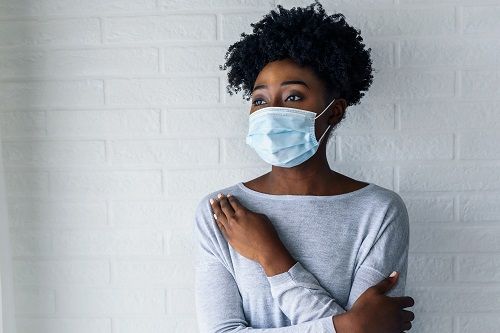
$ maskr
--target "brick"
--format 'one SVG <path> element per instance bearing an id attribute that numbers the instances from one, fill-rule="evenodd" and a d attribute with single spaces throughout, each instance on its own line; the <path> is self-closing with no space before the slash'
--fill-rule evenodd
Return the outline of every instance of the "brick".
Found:
<path id="1" fill-rule="evenodd" d="M 164 48 L 163 55 L 164 53 L 165 72 L 170 73 L 177 73 L 181 74 L 186 72 L 203 73 L 220 73 L 221 71 L 218 66 L 223 64 L 225 62 L 224 57 L 226 51 L 226 47 L 214 45 L 201 46 L 197 45 L 192 45 L 188 46 L 168 46 Z"/>
<path id="2" fill-rule="evenodd" d="M 17 199 L 9 205 L 9 219 L 18 226 L 24 225 L 31 228 L 59 228 L 90 226 L 103 226 L 107 224 L 107 210 L 105 202 L 86 202 L 80 200 L 76 202 L 35 200 L 25 199 Z"/>
<path id="3" fill-rule="evenodd" d="M 453 159 L 453 138 L 451 134 L 442 133 L 436 134 L 424 134 L 419 133 L 411 134 L 389 133 L 387 134 L 347 135 L 342 135 L 340 139 L 340 145 L 341 149 L 339 154 L 342 160 L 349 161 L 369 161 L 374 160 L 379 161 L 402 160 L 432 160 Z"/>
<path id="4" fill-rule="evenodd" d="M 194 235 L 192 229 L 192 223 L 186 223 L 184 227 L 171 230 L 165 232 L 165 254 L 171 257 L 183 258 L 185 260 L 193 260 L 193 254 L 196 250 L 194 245 L 192 242 Z"/>
<path id="5" fill-rule="evenodd" d="M 500 310 L 500 290 L 496 287 L 474 286 L 468 286 L 465 288 L 462 286 L 437 286 L 435 287 L 415 287 L 409 288 L 408 293 L 411 295 L 416 295 L 414 308 L 416 312 L 427 313 L 443 313 L 449 315 L 459 313 L 464 313 L 491 312 Z"/>
<path id="6" fill-rule="evenodd" d="M 48 173 L 44 171 L 25 171 L 21 169 L 17 169 L 16 171 L 5 170 L 5 174 L 6 192 L 8 196 L 36 196 L 43 195 L 48 193 L 49 187 Z"/>
<path id="7" fill-rule="evenodd" d="M 429 284 L 431 285 L 437 282 L 449 282 L 453 281 L 453 257 L 449 255 L 442 255 L 423 253 L 424 254 L 416 253 L 409 253 L 408 264 L 407 285 L 414 285 Z"/>
<path id="8" fill-rule="evenodd" d="M 488 131 L 475 132 L 469 131 L 459 134 L 459 153 L 460 159 L 470 159 L 477 160 L 475 159 L 485 160 L 500 159 L 500 147 L 497 142 L 500 142 L 500 133 L 497 131 L 486 132 Z M 482 149 L 478 149 L 479 146 Z"/>
<path id="9" fill-rule="evenodd" d="M 187 2 L 180 0 L 159 0 L 159 7 L 165 10 L 188 9 L 196 8 L 205 10 L 206 9 L 211 10 L 215 9 L 219 10 L 223 10 L 227 8 L 239 8 L 243 7 L 256 8 L 261 8 L 266 7 L 271 8 L 274 4 L 274 0 L 195 0 Z"/>
<path id="10" fill-rule="evenodd" d="M 472 315 L 470 314 L 460 314 L 457 320 L 458 324 L 457 325 L 460 333 L 474 333 L 478 332 L 485 333 L 493 333 L 497 332 L 500 325 L 500 319 L 497 314 L 476 313 Z"/>
<path id="11" fill-rule="evenodd" d="M 451 129 L 479 129 L 496 128 L 500 127 L 500 120 L 497 111 L 500 106 L 499 102 L 491 101 L 463 102 L 445 101 L 426 101 L 410 102 L 404 101 L 400 104 L 401 114 L 401 127 L 404 129 L 414 128 L 444 130 Z"/>
<path id="12" fill-rule="evenodd" d="M 162 127 L 166 135 L 180 138 L 187 137 L 191 138 L 196 137 L 208 138 L 219 137 L 236 136 L 240 137 L 247 134 L 248 130 L 248 111 L 230 107 L 212 107 L 208 106 L 204 108 L 192 108 L 186 109 L 170 108 L 164 112 L 163 122 Z"/>
<path id="13" fill-rule="evenodd" d="M 191 261 L 182 261 L 178 258 L 169 260 L 164 259 L 158 260 L 149 259 L 145 260 L 139 260 L 128 258 L 125 259 L 113 261 L 112 265 L 113 269 L 113 284 L 118 285 L 129 286 L 134 285 L 141 286 L 146 284 L 152 286 L 165 287 L 171 288 L 174 286 L 192 286 L 194 282 L 194 267 Z"/>
<path id="14" fill-rule="evenodd" d="M 91 14 L 89 13 L 101 14 L 105 12 L 112 13 L 135 13 L 142 10 L 150 10 L 155 9 L 155 0 L 110 0 L 106 1 L 94 0 L 88 0 L 84 2 L 77 0 L 46 0 L 42 2 L 32 2 L 28 0 L 6 0 L 2 2 L 2 16 L 37 16 L 60 15 L 71 15 L 84 13 Z"/>
<path id="15" fill-rule="evenodd" d="M 66 165 L 88 165 L 103 164 L 105 161 L 105 151 L 104 142 L 92 141 L 40 141 L 8 141 L 4 142 L 4 162 L 6 166 L 14 165 L 33 166 L 44 166 L 51 165 L 55 166 Z"/>
<path id="16" fill-rule="evenodd" d="M 221 15 L 221 28 L 222 34 L 221 39 L 232 44 L 233 43 L 241 39 L 241 34 L 244 32 L 248 34 L 252 33 L 253 29 L 250 24 L 261 20 L 266 13 L 264 11 L 256 13 L 254 12 L 248 14 L 246 13 L 237 13 L 235 14 L 225 13 Z"/>
<path id="17" fill-rule="evenodd" d="M 411 322 L 412 326 L 410 330 L 411 331 L 422 333 L 433 333 L 437 332 L 444 333 L 453 333 L 453 316 L 440 313 L 436 315 L 425 313 L 421 313 L 411 310 L 412 308 L 409 310 L 415 313 L 415 319 Z"/>
<path id="18" fill-rule="evenodd" d="M 167 313 L 171 315 L 187 315 L 191 313 L 193 308 L 195 308 L 195 293 L 193 288 L 171 288 L 167 293 Z"/>
<path id="19" fill-rule="evenodd" d="M 189 139 L 185 140 L 173 139 L 138 141 L 122 141 L 114 140 L 110 142 L 110 160 L 112 164 L 132 164 L 136 165 L 141 164 L 151 165 L 158 164 L 163 165 L 168 168 L 181 167 L 187 165 L 195 166 L 212 165 L 217 165 L 219 161 L 219 141 L 214 137 L 213 139 Z"/>
<path id="20" fill-rule="evenodd" d="M 418 7 L 409 8 L 388 6 L 387 8 L 365 8 L 347 7 L 342 11 L 346 17 L 346 21 L 360 29 L 362 37 L 375 36 L 403 36 L 407 35 L 412 36 L 434 36 L 453 34 L 455 31 L 455 14 L 453 8 L 442 6 L 438 6 L 418 8 Z"/>
<path id="21" fill-rule="evenodd" d="M 393 167 L 389 166 L 376 166 L 360 165 L 353 168 L 353 164 L 349 163 L 335 163 L 331 168 L 338 172 L 345 174 L 354 179 L 367 182 L 371 182 L 383 187 L 394 190 Z"/>
<path id="22" fill-rule="evenodd" d="M 199 330 L 189 330 L 190 325 L 184 326 L 180 326 L 177 322 L 178 316 L 157 315 L 153 317 L 151 316 L 143 317 L 122 315 L 124 316 L 116 316 L 117 320 L 113 324 L 113 329 L 117 332 L 124 333 L 147 332 L 172 332 L 179 333 L 183 332 L 188 333 L 197 333 Z M 191 324 L 197 325 L 197 321 L 191 318 Z M 179 327 L 179 331 L 175 329 Z"/>
<path id="23" fill-rule="evenodd" d="M 500 282 L 500 258 L 494 254 L 460 254 L 457 259 L 457 280 L 462 281 L 479 283 L 484 282 Z"/>
<path id="24" fill-rule="evenodd" d="M 500 201 L 500 193 L 483 193 L 477 194 L 470 194 L 466 195 L 464 194 L 459 196 L 460 220 L 465 222 L 482 221 L 498 221 L 500 214 L 500 208 L 498 204 Z"/>
<path id="25" fill-rule="evenodd" d="M 431 195 L 427 195 L 424 197 L 408 196 L 404 194 L 403 198 L 407 207 L 409 218 L 412 223 L 433 222 L 446 222 L 453 221 L 454 215 L 454 202 L 453 197 L 438 197 Z"/>
<path id="26" fill-rule="evenodd" d="M 174 14 L 169 15 L 142 16 L 106 18 L 104 21 L 104 41 L 107 43 L 125 43 L 171 41 L 186 40 L 197 41 L 216 40 L 216 15 L 198 15 L 194 14 L 186 15 Z"/>
<path id="27" fill-rule="evenodd" d="M 55 298 L 54 291 L 50 289 L 45 290 L 35 287 L 25 287 L 21 289 L 17 288 L 13 291 L 15 295 L 15 313 L 20 314 L 44 315 L 53 314 L 55 311 Z"/>
<path id="28" fill-rule="evenodd" d="M 463 30 L 465 34 L 476 34 L 480 33 L 487 34 L 494 34 L 500 32 L 500 22 L 498 19 L 500 16 L 500 6 L 464 6 L 462 10 L 463 10 Z"/>
<path id="29" fill-rule="evenodd" d="M 115 226 L 126 227 L 156 227 L 164 229 L 177 228 L 182 224 L 189 225 L 194 222 L 194 213 L 197 202 L 187 201 L 182 198 L 174 198 L 169 200 L 150 201 L 140 200 L 114 200 L 110 203 L 111 217 L 111 224 Z"/>
<path id="30" fill-rule="evenodd" d="M 474 38 L 462 38 L 458 40 L 447 37 L 444 38 L 428 40 L 418 39 L 401 40 L 401 66 L 455 66 L 459 67 L 468 66 L 475 66 L 480 63 L 483 66 L 498 66 L 499 63 L 497 55 L 500 51 L 500 43 L 497 39 L 489 38 L 484 38 L 480 39 Z"/>
<path id="31" fill-rule="evenodd" d="M 410 240 L 410 252 L 429 253 L 471 252 L 475 253 L 500 251 L 500 229 L 494 226 L 490 227 L 454 226 L 423 226 L 413 225 Z"/>
<path id="32" fill-rule="evenodd" d="M 219 80 L 215 77 L 203 77 L 193 78 L 157 78 L 111 79 L 106 81 L 106 100 L 107 104 L 124 106 L 131 105 L 162 105 L 172 103 L 184 105 L 191 103 L 216 103 L 220 101 L 219 90 Z"/>
<path id="33" fill-rule="evenodd" d="M 380 70 L 370 89 L 365 95 L 370 99 L 374 98 L 379 99 L 399 99 L 403 100 L 412 99 L 418 99 L 420 103 L 423 99 L 432 98 L 450 98 L 454 96 L 454 88 L 455 76 L 452 70 L 437 70 L 433 71 L 427 70 Z"/>
<path id="34" fill-rule="evenodd" d="M 102 75 L 154 74 L 159 72 L 159 52 L 157 48 L 128 48 L 120 49 L 116 48 L 96 49 L 85 48 L 87 49 L 39 50 L 7 51 L 0 53 L 0 65 L 3 77 L 15 77 L 38 76 L 49 77 L 54 75 L 61 76 Z M 29 67 L 29 72 L 24 71 Z"/>
<path id="35" fill-rule="evenodd" d="M 19 332 L 30 333 L 40 333 L 43 327 L 44 332 L 59 333 L 65 333 L 69 332 L 76 333 L 84 333 L 88 332 L 101 333 L 111 333 L 111 318 L 46 318 L 24 317 L 16 318 L 16 324 Z"/>
<path id="36" fill-rule="evenodd" d="M 18 260 L 14 261 L 14 280 L 16 284 L 20 284 L 52 286 L 56 286 L 59 284 L 69 284 L 74 283 L 96 285 L 105 285 L 109 283 L 110 276 L 109 271 L 109 264 L 104 260 Z"/>
<path id="37" fill-rule="evenodd" d="M 497 166 L 465 165 L 453 165 L 445 166 L 424 165 L 420 166 L 401 166 L 400 171 L 400 189 L 404 191 L 456 191 L 479 190 L 496 190 L 500 189 L 500 176 Z"/>
<path id="38" fill-rule="evenodd" d="M 165 312 L 165 304 L 164 293 L 160 290 L 156 289 L 136 288 L 126 288 L 122 289 L 116 288 L 84 288 L 80 286 L 76 287 L 67 287 L 58 289 L 57 294 L 58 313 L 71 315 L 105 315 L 116 314 L 137 315 L 141 314 L 156 315 L 161 314 Z"/>
<path id="39" fill-rule="evenodd" d="M 52 242 L 52 236 L 50 231 L 42 230 L 15 229 L 10 232 L 11 236 L 12 252 L 13 256 L 30 256 L 34 257 L 44 255 L 49 255 L 53 253 Z"/>
<path id="40" fill-rule="evenodd" d="M 96 106 L 103 105 L 104 99 L 104 91 L 103 82 L 100 80 L 87 79 L 89 80 L 55 81 L 30 81 L 0 82 L 0 97 L 4 107 L 18 108 L 37 107 L 65 107 Z M 25 97 L 30 95 L 30 99 Z"/>
<path id="41" fill-rule="evenodd" d="M 492 69 L 487 71 L 479 70 L 464 70 L 462 76 L 462 90 L 464 95 L 470 96 L 474 96 L 474 98 L 496 98 L 500 93 L 500 71 L 496 71 Z"/>
<path id="42" fill-rule="evenodd" d="M 110 195 L 117 197 L 123 197 L 134 198 L 138 196 L 156 196 L 161 194 L 161 175 L 160 171 L 151 170 L 137 171 L 118 170 L 104 171 L 54 171 L 51 175 L 51 193 L 56 196 L 61 196 L 82 195 L 86 196 L 91 195 L 95 196 Z"/>
<path id="43" fill-rule="evenodd" d="M 395 116 L 394 105 L 389 103 L 372 103 L 362 100 L 360 104 L 350 106 L 345 110 L 346 115 L 345 117 L 334 131 L 340 134 L 347 131 L 374 130 L 389 130 L 395 128 Z"/>
<path id="44" fill-rule="evenodd" d="M 54 252 L 59 254 L 70 255 L 100 256 L 111 255 L 119 256 L 138 255 L 158 255 L 162 253 L 162 235 L 155 231 L 142 229 L 140 230 L 95 230 L 88 229 L 84 230 L 77 230 L 61 231 L 54 235 Z"/>
<path id="45" fill-rule="evenodd" d="M 47 111 L 47 134 L 50 136 L 63 136 L 67 137 L 76 136 L 101 136 L 124 135 L 128 136 L 133 135 L 154 135 L 160 133 L 160 110 L 156 109 L 119 109 L 115 110 L 57 110 Z"/>
<path id="46" fill-rule="evenodd" d="M 99 18 L 49 19 L 41 19 L 37 20 L 32 20 L 26 19 L 20 20 L 6 20 L 0 22 L 0 40 L 3 46 L 23 46 L 62 45 L 95 45 L 101 43 L 101 32 Z"/>
<path id="47" fill-rule="evenodd" d="M 0 129 L 2 138 L 17 137 L 38 137 L 45 136 L 46 131 L 45 116 L 45 111 L 27 111 L 19 110 L 17 111 L 12 111 L 0 112 Z"/>

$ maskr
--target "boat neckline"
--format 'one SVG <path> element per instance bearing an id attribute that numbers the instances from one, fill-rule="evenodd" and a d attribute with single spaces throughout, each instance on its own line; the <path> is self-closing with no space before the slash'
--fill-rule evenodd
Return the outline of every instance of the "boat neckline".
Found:
<path id="1" fill-rule="evenodd" d="M 316 199 L 320 200 L 329 199 L 341 199 L 357 195 L 362 193 L 376 186 L 376 184 L 370 182 L 362 188 L 350 192 L 334 195 L 306 195 L 284 194 L 273 194 L 256 191 L 244 185 L 242 181 L 241 181 L 236 184 L 241 190 L 252 195 L 268 199 L 284 199 L 288 200 L 293 199 Z"/>

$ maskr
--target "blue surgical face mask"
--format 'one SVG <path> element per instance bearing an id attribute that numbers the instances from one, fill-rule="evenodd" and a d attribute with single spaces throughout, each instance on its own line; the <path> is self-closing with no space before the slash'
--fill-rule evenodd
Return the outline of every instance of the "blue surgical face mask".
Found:
<path id="1" fill-rule="evenodd" d="M 331 125 L 329 125 L 321 137 L 318 143 L 315 133 L 315 119 L 321 116 L 335 100 L 334 98 L 323 111 L 318 115 L 314 112 L 296 108 L 284 107 L 265 107 L 250 114 L 249 119 L 249 129 L 246 138 L 246 143 L 253 148 L 260 157 L 266 162 L 273 165 L 281 167 L 293 167 L 302 163 L 315 154 L 322 139 Z"/>

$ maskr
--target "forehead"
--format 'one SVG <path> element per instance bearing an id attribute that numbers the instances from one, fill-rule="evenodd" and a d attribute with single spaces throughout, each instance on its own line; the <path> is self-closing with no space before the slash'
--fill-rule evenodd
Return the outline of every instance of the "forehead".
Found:
<path id="1" fill-rule="evenodd" d="M 301 66 L 292 60 L 287 58 L 287 59 L 278 60 L 268 63 L 259 73 L 253 86 L 262 84 L 271 85 L 278 85 L 282 82 L 288 80 L 301 80 L 306 82 L 310 86 L 317 86 L 322 84 L 319 79 L 311 68 L 306 66 Z"/>

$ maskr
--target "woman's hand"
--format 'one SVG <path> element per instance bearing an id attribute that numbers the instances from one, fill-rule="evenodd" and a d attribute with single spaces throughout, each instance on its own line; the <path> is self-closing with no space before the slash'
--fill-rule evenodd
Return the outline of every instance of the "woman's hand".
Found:
<path id="1" fill-rule="evenodd" d="M 234 196 L 219 194 L 219 198 L 209 199 L 214 213 L 214 217 L 219 228 L 228 242 L 238 253 L 247 258 L 258 262 L 264 267 L 268 262 L 268 258 L 279 253 L 286 251 L 275 229 L 266 215 L 254 212 L 243 206 Z"/>
<path id="2" fill-rule="evenodd" d="M 338 316 L 334 316 L 334 325 L 339 333 L 347 332 L 351 333 L 398 333 L 409 330 L 412 327 L 411 322 L 415 317 L 413 312 L 402 309 L 414 305 L 414 301 L 412 297 L 407 296 L 399 297 L 393 297 L 385 295 L 396 283 L 399 276 L 398 272 L 395 276 L 386 278 L 369 288 L 358 298 L 349 311 Z"/>

